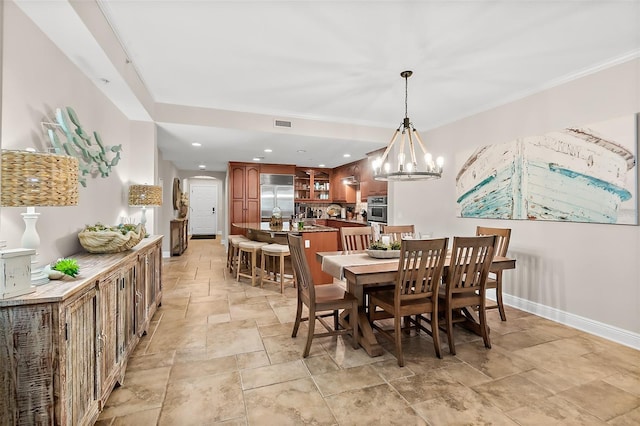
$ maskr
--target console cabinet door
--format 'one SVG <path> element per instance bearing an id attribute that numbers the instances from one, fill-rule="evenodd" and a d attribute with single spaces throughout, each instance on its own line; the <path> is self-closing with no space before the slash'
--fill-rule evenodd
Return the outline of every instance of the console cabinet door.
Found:
<path id="1" fill-rule="evenodd" d="M 101 279 L 98 283 L 99 315 L 98 340 L 98 358 L 100 385 L 99 396 L 102 402 L 105 403 L 113 387 L 118 380 L 122 353 L 119 343 L 118 335 L 121 331 L 120 318 L 120 309 L 119 296 L 122 279 L 121 274 L 115 273 Z"/>
<path id="2" fill-rule="evenodd" d="M 61 420 L 61 424 L 70 425 L 88 424 L 90 419 L 95 419 L 99 410 L 98 397 L 97 344 L 98 336 L 97 323 L 98 309 L 97 292 L 95 287 L 84 293 L 76 299 L 65 306 L 64 310 L 65 344 L 64 360 L 65 370 L 61 377 L 64 389 L 62 398 L 63 404 L 66 404 L 65 416 Z"/>
<path id="3" fill-rule="evenodd" d="M 146 284 L 146 263 L 143 258 L 138 257 L 138 261 L 134 267 L 135 270 L 134 275 L 134 284 L 133 288 L 134 292 L 134 332 L 138 337 L 142 337 L 146 331 L 145 326 L 148 311 L 147 307 Z"/>
<path id="4" fill-rule="evenodd" d="M 229 163 L 230 189 L 230 230 L 231 234 L 245 234 L 246 230 L 231 226 L 232 223 L 237 223 L 260 222 L 260 167 L 249 163 Z"/>
<path id="5" fill-rule="evenodd" d="M 135 270 L 132 264 L 122 269 L 120 277 L 118 301 L 120 310 L 119 315 L 119 321 L 118 344 L 119 351 L 122 358 L 126 358 L 137 341 L 135 327 Z"/>

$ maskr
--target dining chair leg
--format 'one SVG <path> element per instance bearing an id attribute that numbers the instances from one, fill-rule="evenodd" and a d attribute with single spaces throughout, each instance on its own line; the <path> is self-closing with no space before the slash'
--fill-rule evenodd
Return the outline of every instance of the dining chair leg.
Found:
<path id="1" fill-rule="evenodd" d="M 434 310 L 436 311 L 431 313 L 431 330 L 432 338 L 434 345 L 434 349 L 437 357 L 442 359 L 441 349 L 440 345 L 439 326 L 439 321 L 438 316 L 437 309 Z"/>
<path id="2" fill-rule="evenodd" d="M 394 317 L 395 334 L 394 332 L 395 342 L 396 356 L 399 366 L 402 367 L 404 366 L 404 361 L 402 349 L 402 330 L 401 321 L 406 320 L 406 317 L 402 318 Z"/>
<path id="3" fill-rule="evenodd" d="M 485 347 L 490 350 L 491 344 L 489 334 L 489 330 L 486 317 L 486 310 L 484 305 L 481 305 L 479 311 L 479 319 L 481 331 Z"/>
<path id="4" fill-rule="evenodd" d="M 407 316 L 403 317 L 403 327 L 401 327 L 401 329 L 406 335 L 410 335 L 411 329 L 411 325 L 410 316 Z"/>
<path id="5" fill-rule="evenodd" d="M 315 330 L 315 324 L 316 320 L 315 309 L 309 306 L 309 311 L 308 332 L 306 344 L 303 354 L 303 358 L 308 357 Z"/>
<path id="6" fill-rule="evenodd" d="M 298 296 L 296 317 L 292 333 L 292 337 L 295 338 L 297 335 L 299 327 L 301 322 L 302 314 L 303 304 L 299 297 Z"/>
<path id="7" fill-rule="evenodd" d="M 496 297 L 498 308 L 500 315 L 502 321 L 506 321 L 506 315 L 503 302 L 502 287 L 502 281 L 500 277 L 499 276 L 497 280 L 496 293 Z"/>
<path id="8" fill-rule="evenodd" d="M 446 309 L 446 326 L 447 336 L 450 354 L 455 355 L 456 353 L 455 349 L 455 345 L 453 337 L 453 313 L 451 309 Z"/>

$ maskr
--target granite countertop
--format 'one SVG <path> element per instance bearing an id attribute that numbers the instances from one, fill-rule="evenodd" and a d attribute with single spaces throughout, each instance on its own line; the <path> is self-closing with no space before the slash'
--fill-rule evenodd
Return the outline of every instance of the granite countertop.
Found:
<path id="1" fill-rule="evenodd" d="M 368 224 L 369 223 L 365 220 L 348 219 L 336 218 L 331 217 L 327 219 L 324 220 L 333 220 L 342 222 L 346 223 L 350 223 L 363 225 L 367 226 Z"/>
<path id="2" fill-rule="evenodd" d="M 281 228 L 271 228 L 269 222 L 260 222 L 258 223 L 233 223 L 233 226 L 255 232 L 265 232 L 275 234 L 286 234 L 290 232 L 298 233 L 303 232 L 337 232 L 339 229 L 326 226 L 313 224 L 305 224 L 304 228 L 301 230 L 297 228 L 291 230 L 288 222 L 284 222 Z"/>

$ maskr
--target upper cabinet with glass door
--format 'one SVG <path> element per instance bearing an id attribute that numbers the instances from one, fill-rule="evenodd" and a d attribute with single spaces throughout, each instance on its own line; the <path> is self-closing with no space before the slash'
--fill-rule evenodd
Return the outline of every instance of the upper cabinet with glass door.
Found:
<path id="1" fill-rule="evenodd" d="M 311 176 L 309 170 L 301 168 L 296 168 L 295 172 L 294 187 L 294 195 L 295 201 L 307 201 L 311 199 Z"/>
<path id="2" fill-rule="evenodd" d="M 313 169 L 313 199 L 317 201 L 322 201 L 326 202 L 331 199 L 330 194 L 330 171 L 322 169 Z"/>
<path id="3" fill-rule="evenodd" d="M 331 173 L 331 169 L 303 168 L 296 168 L 295 179 L 295 202 L 301 201 L 330 202 L 331 198 L 330 185 Z"/>

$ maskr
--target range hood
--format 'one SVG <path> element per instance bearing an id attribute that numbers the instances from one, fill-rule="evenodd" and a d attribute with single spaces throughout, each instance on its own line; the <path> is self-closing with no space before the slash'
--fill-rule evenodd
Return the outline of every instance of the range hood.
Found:
<path id="1" fill-rule="evenodd" d="M 342 179 L 343 184 L 348 185 L 359 185 L 359 180 L 357 180 L 355 176 L 348 176 Z"/>

